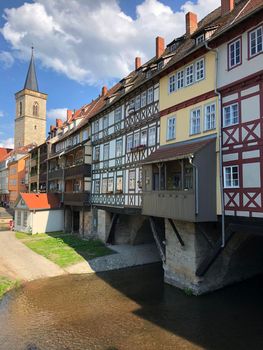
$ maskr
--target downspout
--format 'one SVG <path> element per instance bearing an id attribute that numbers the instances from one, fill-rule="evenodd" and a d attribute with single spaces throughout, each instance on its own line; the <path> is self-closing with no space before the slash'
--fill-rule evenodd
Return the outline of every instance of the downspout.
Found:
<path id="1" fill-rule="evenodd" d="M 216 57 L 215 60 L 216 60 L 215 71 L 215 87 L 214 91 L 217 96 L 218 96 L 219 108 L 218 113 L 219 119 L 218 124 L 219 122 L 219 152 L 220 182 L 220 197 L 221 201 L 222 223 L 222 227 L 221 232 L 222 242 L 221 246 L 224 247 L 225 245 L 225 208 L 224 195 L 223 172 L 223 164 L 222 143 L 222 112 L 221 114 L 222 106 L 222 98 L 221 93 L 217 90 L 218 84 L 218 50 L 216 49 L 212 49 L 212 48 L 208 46 L 207 42 L 205 42 L 205 46 L 207 50 L 214 52 Z"/>
<path id="2" fill-rule="evenodd" d="M 198 181 L 199 183 L 199 178 L 198 167 L 193 162 L 194 156 L 192 155 L 187 159 L 189 159 L 189 163 L 194 167 L 195 171 L 195 214 L 198 215 L 199 213 L 199 200 L 198 202 L 199 194 L 199 186 Z"/>

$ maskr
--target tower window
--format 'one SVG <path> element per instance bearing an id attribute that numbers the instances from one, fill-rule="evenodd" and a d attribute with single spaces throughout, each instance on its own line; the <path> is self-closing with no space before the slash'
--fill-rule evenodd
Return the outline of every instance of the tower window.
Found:
<path id="1" fill-rule="evenodd" d="M 34 127 L 35 131 L 37 128 L 36 124 Z"/>
<path id="2" fill-rule="evenodd" d="M 19 105 L 19 116 L 22 116 L 22 103 L 20 100 Z"/>
<path id="3" fill-rule="evenodd" d="M 36 116 L 38 115 L 38 104 L 36 101 L 33 106 L 33 115 Z"/>

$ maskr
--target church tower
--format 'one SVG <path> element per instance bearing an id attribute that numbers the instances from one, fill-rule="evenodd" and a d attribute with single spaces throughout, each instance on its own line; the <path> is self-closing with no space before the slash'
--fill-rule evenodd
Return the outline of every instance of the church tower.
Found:
<path id="1" fill-rule="evenodd" d="M 34 61 L 33 47 L 32 49 L 32 54 L 30 63 L 24 87 L 23 89 L 15 94 L 16 104 L 15 131 L 14 144 L 15 148 L 30 144 L 34 142 L 40 145 L 46 140 L 46 106 L 47 94 L 39 92 Z"/>

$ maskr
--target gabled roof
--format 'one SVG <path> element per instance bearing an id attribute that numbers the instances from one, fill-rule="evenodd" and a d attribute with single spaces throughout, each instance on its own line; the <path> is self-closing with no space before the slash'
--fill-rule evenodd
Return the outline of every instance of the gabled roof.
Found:
<path id="1" fill-rule="evenodd" d="M 8 154 L 9 153 L 13 150 L 12 149 L 0 147 L 0 161 L 4 160 Z"/>
<path id="2" fill-rule="evenodd" d="M 31 58 L 27 75 L 24 87 L 24 89 L 27 89 L 39 92 L 38 84 L 37 80 L 35 66 L 34 61 L 33 48 L 32 50 L 32 54 Z"/>
<path id="3" fill-rule="evenodd" d="M 198 139 L 187 141 L 179 142 L 174 144 L 162 146 L 140 163 L 144 164 L 150 164 L 163 162 L 186 158 L 193 156 L 211 142 L 215 140 L 215 137 L 209 137 L 207 138 Z"/>
<path id="4" fill-rule="evenodd" d="M 53 209 L 57 209 L 60 208 L 60 199 L 56 194 L 50 193 L 41 193 L 37 194 L 33 193 L 20 193 L 21 198 L 23 199 L 28 209 L 33 210 Z"/>

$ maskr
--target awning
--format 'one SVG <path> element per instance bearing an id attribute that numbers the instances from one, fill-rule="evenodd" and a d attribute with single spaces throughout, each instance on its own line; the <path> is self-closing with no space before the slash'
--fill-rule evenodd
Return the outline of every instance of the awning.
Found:
<path id="1" fill-rule="evenodd" d="M 165 162 L 180 159 L 188 158 L 194 155 L 210 143 L 215 141 L 216 138 L 213 134 L 213 137 L 206 138 L 194 140 L 184 141 L 169 145 L 165 145 L 158 148 L 155 152 L 151 153 L 148 157 L 141 162 L 142 165 L 156 163 Z"/>

